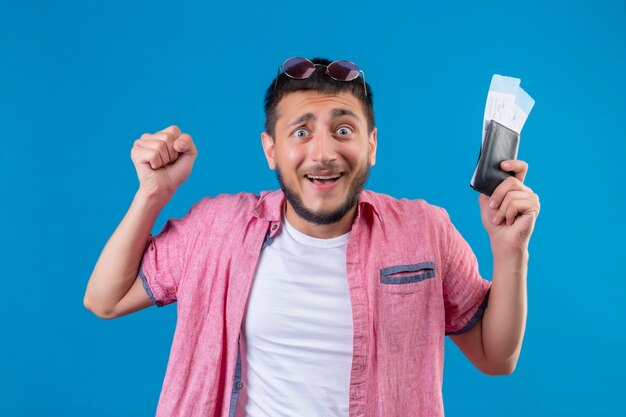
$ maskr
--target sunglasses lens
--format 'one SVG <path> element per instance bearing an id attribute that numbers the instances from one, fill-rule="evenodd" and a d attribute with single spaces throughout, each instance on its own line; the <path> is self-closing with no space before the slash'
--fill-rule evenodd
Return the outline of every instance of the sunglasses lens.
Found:
<path id="1" fill-rule="evenodd" d="M 284 62 L 282 67 L 284 72 L 291 78 L 300 79 L 304 79 L 310 77 L 315 70 L 315 65 L 310 61 L 306 59 L 302 58 L 290 58 Z"/>
<path id="2" fill-rule="evenodd" d="M 360 71 L 358 67 L 353 63 L 349 61 L 342 60 L 340 61 L 336 61 L 330 64 L 327 68 L 327 72 L 329 76 L 336 80 L 341 81 L 350 81 L 356 79 L 359 75 Z"/>

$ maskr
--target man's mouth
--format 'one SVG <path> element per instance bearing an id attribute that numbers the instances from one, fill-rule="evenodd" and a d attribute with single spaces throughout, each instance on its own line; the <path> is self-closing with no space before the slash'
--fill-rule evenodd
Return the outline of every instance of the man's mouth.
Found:
<path id="1" fill-rule="evenodd" d="M 338 173 L 326 175 L 305 175 L 305 178 L 314 183 L 320 184 L 333 183 L 337 181 L 340 177 L 344 175 L 343 171 L 342 173 Z"/>

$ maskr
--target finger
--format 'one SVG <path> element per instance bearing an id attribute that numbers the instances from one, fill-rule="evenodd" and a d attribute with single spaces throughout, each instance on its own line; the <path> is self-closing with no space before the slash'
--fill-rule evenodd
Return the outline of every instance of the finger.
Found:
<path id="1" fill-rule="evenodd" d="M 196 151 L 195 145 L 193 139 L 189 134 L 183 133 L 178 138 L 174 143 L 174 150 L 179 153 L 195 153 Z"/>
<path id="2" fill-rule="evenodd" d="M 508 172 L 513 172 L 515 177 L 522 182 L 523 182 L 527 173 L 528 169 L 528 165 L 525 161 L 517 160 L 507 160 L 500 163 L 500 167 L 503 171 Z"/>
<path id="3" fill-rule="evenodd" d="M 151 135 L 146 139 L 141 141 L 141 146 L 147 148 L 152 149 L 159 153 L 162 159 L 164 166 L 168 164 L 172 161 L 172 157 L 175 161 L 177 154 L 173 149 L 169 151 L 172 145 L 168 145 L 167 142 L 172 140 L 168 135 L 161 132 Z"/>
<path id="4" fill-rule="evenodd" d="M 525 190 L 523 191 L 509 191 L 506 195 L 503 201 L 493 219 L 494 224 L 500 224 L 506 216 L 509 207 L 513 201 L 526 199 L 533 195 L 531 192 Z"/>
<path id="5" fill-rule="evenodd" d="M 162 162 L 161 166 L 166 165 L 176 159 L 177 155 L 175 151 L 169 149 L 172 145 L 168 145 L 168 141 L 172 143 L 175 139 L 176 134 L 171 131 L 174 129 L 168 128 L 153 134 L 144 133 L 139 139 L 141 145 L 157 150 L 161 156 Z"/>
<path id="6" fill-rule="evenodd" d="M 519 214 L 523 214 L 534 213 L 535 217 L 537 216 L 538 210 L 537 200 L 534 195 L 532 195 L 525 199 L 513 200 L 508 206 L 505 217 L 507 225 L 512 225 L 515 221 Z"/>
<path id="7" fill-rule="evenodd" d="M 174 148 L 174 144 L 176 140 L 180 137 L 171 132 L 163 131 L 153 134 L 153 140 L 157 141 L 161 141 L 165 145 L 164 149 L 167 154 L 167 161 L 164 163 L 168 164 L 175 161 L 178 157 L 178 152 Z"/>
<path id="8" fill-rule="evenodd" d="M 510 176 L 503 181 L 494 191 L 491 196 L 489 202 L 489 207 L 493 209 L 498 209 L 502 203 L 507 193 L 511 191 L 519 191 L 529 189 L 522 182 L 513 176 Z"/>
<path id="9" fill-rule="evenodd" d="M 175 140 L 181 133 L 181 131 L 178 126 L 174 125 L 172 125 L 156 133 L 162 133 L 171 134 L 174 138 Z"/>
<path id="10" fill-rule="evenodd" d="M 144 146 L 147 142 L 139 140 L 136 140 L 131 151 L 131 159 L 137 164 L 149 164 L 152 169 L 155 170 L 163 166 L 164 165 L 163 160 L 161 155 L 158 151 L 153 148 L 148 146 Z"/>

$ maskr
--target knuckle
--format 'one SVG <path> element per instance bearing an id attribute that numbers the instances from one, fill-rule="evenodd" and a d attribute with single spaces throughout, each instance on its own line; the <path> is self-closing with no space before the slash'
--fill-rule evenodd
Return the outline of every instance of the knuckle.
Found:
<path id="1" fill-rule="evenodd" d="M 509 177 L 511 178 L 510 180 L 511 188 L 515 190 L 521 190 L 525 189 L 525 187 L 522 181 L 515 177 Z"/>
<path id="2" fill-rule="evenodd" d="M 158 152 L 163 152 L 167 150 L 167 148 L 166 143 L 160 140 L 155 143 L 155 146 Z"/>
<path id="3" fill-rule="evenodd" d="M 513 209 L 510 209 L 506 214 L 506 218 L 511 221 L 508 223 L 512 223 L 513 219 L 514 220 L 518 213 L 519 212 Z"/>
<path id="4" fill-rule="evenodd" d="M 155 169 L 160 167 L 161 161 L 160 157 L 155 153 L 152 153 L 154 154 L 150 156 L 149 161 L 151 166 Z"/>
<path id="5" fill-rule="evenodd" d="M 504 181 L 508 183 L 508 184 L 513 185 L 517 184 L 519 181 L 516 177 L 511 175 Z"/>
<path id="6" fill-rule="evenodd" d="M 501 202 L 505 199 L 508 192 L 508 184 L 504 184 L 502 185 L 501 185 L 498 191 L 498 198 L 499 198 Z"/>

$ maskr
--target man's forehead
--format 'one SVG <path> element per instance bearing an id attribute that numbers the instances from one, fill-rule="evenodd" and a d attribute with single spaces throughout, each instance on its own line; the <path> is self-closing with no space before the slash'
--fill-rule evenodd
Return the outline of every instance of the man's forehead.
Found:
<path id="1" fill-rule="evenodd" d="M 315 121 L 317 118 L 315 114 L 311 112 L 306 112 L 291 118 L 286 118 L 287 127 L 290 127 L 311 121 Z M 358 115 L 351 110 L 346 108 L 334 108 L 329 111 L 331 119 L 339 118 L 345 116 L 349 116 L 354 118 L 358 120 L 359 119 Z"/>
<path id="2" fill-rule="evenodd" d="M 348 115 L 364 121 L 363 109 L 360 101 L 352 93 L 346 92 L 341 92 L 334 94 L 306 90 L 308 91 L 301 91 L 291 92 L 282 97 L 277 106 L 278 114 L 278 120 L 283 119 L 282 123 L 290 123 L 293 118 L 302 116 L 309 113 L 308 119 L 314 118 L 317 113 L 328 115 L 332 118 Z"/>

